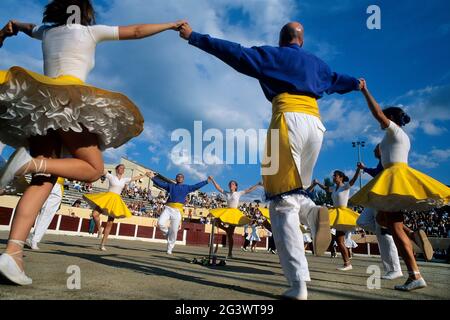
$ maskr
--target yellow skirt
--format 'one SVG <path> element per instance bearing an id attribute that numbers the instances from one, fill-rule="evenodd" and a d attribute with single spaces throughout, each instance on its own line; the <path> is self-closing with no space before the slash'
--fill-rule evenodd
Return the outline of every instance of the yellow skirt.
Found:
<path id="1" fill-rule="evenodd" d="M 354 229 L 357 225 L 356 221 L 359 217 L 358 213 L 346 207 L 336 207 L 329 209 L 330 227 L 335 229 L 339 231 L 346 231 Z"/>
<path id="2" fill-rule="evenodd" d="M 84 200 L 85 200 L 95 209 L 96 207 L 100 208 L 103 214 L 109 216 L 113 218 L 127 218 L 132 217 L 132 214 L 125 203 L 122 199 L 120 195 L 112 192 L 105 192 L 107 193 L 89 194 L 83 195 Z"/>
<path id="3" fill-rule="evenodd" d="M 436 180 L 410 167 L 405 163 L 395 163 L 384 169 L 377 177 L 372 180 L 349 200 L 353 204 L 372 208 L 381 211 L 389 212 L 412 211 L 427 211 L 431 209 L 444 206 L 448 204 L 450 200 L 450 188 Z"/>
<path id="4" fill-rule="evenodd" d="M 238 209 L 234 208 L 217 208 L 219 209 L 214 209 L 210 210 L 210 212 L 215 218 L 220 219 L 221 223 L 237 226 L 242 226 L 250 223 L 252 221 Z"/>
<path id="5" fill-rule="evenodd" d="M 56 78 L 47 77 L 24 69 L 20 67 L 13 67 L 7 71 L 0 71 L 0 141 L 15 148 L 28 145 L 28 138 L 32 136 L 46 136 L 48 129 L 81 132 L 85 128 L 90 132 L 98 135 L 101 150 L 119 147 L 138 135 L 142 132 L 144 120 L 138 108 L 125 95 L 93 87 L 72 76 L 63 76 Z"/>

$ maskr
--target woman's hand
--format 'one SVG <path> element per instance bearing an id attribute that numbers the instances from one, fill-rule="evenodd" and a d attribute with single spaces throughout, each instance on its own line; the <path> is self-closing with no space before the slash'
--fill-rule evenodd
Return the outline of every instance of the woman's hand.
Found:
<path id="1" fill-rule="evenodd" d="M 172 23 L 171 28 L 169 29 L 176 31 L 180 31 L 181 27 L 189 22 L 186 20 L 179 20 L 177 21 Z"/>
<path id="2" fill-rule="evenodd" d="M 368 91 L 367 84 L 365 79 L 362 78 L 358 80 L 360 80 L 360 89 L 362 92 L 366 92 Z"/>

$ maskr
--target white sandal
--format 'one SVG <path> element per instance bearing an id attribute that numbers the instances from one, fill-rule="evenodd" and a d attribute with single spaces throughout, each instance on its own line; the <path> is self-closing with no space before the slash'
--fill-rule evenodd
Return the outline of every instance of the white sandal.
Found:
<path id="1" fill-rule="evenodd" d="M 10 281 L 18 285 L 24 286 L 32 284 L 32 279 L 26 276 L 25 272 L 21 270 L 17 263 L 14 259 L 13 256 L 20 254 L 22 254 L 25 242 L 17 240 L 8 240 L 22 248 L 21 250 L 14 253 L 10 254 L 5 253 L 0 256 L 0 273 Z"/>
<path id="2" fill-rule="evenodd" d="M 35 169 L 35 173 L 46 173 L 47 167 L 47 162 L 43 159 L 36 160 L 31 157 L 25 148 L 21 147 L 15 151 L 8 161 L 6 165 L 2 171 L 0 175 L 0 189 L 4 188 L 17 176 L 22 176 L 27 173 L 31 165 L 34 165 Z M 26 165 L 26 168 L 23 170 L 20 169 Z M 40 161 L 39 165 L 38 166 L 37 161 Z"/>

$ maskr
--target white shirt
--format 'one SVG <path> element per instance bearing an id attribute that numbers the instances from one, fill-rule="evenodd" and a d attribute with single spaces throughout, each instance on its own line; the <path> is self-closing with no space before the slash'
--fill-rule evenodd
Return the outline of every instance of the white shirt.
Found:
<path id="1" fill-rule="evenodd" d="M 230 208 L 238 208 L 239 206 L 239 201 L 241 196 L 245 194 L 245 191 L 230 192 L 224 191 L 223 193 L 225 196 L 227 203 L 227 207 Z"/>
<path id="2" fill-rule="evenodd" d="M 349 198 L 350 192 L 351 187 L 349 183 L 345 183 L 345 184 L 339 187 L 337 191 L 336 192 L 337 187 L 336 186 L 330 187 L 330 191 L 332 192 L 331 196 L 335 207 L 347 207 Z"/>
<path id="3" fill-rule="evenodd" d="M 47 25 L 36 26 L 32 32 L 32 37 L 42 41 L 42 45 L 44 62 L 44 74 L 49 77 L 55 78 L 64 75 L 68 75 L 76 77 L 85 82 L 89 72 L 95 67 L 95 53 L 96 45 L 102 41 L 115 40 L 119 40 L 119 27 L 103 26 L 105 25 L 86 26 L 74 24 L 55 27 Z"/>
<path id="4" fill-rule="evenodd" d="M 109 182 L 109 192 L 112 192 L 120 195 L 122 192 L 122 191 L 126 184 L 128 184 L 131 180 L 131 178 L 126 178 L 124 177 L 120 179 L 116 176 L 113 175 L 109 173 L 106 176 Z"/>
<path id="5" fill-rule="evenodd" d="M 381 155 L 381 159 L 383 167 L 385 167 L 389 164 L 396 163 L 408 163 L 408 157 L 409 151 L 411 147 L 410 140 L 408 136 L 401 127 L 394 123 L 395 122 L 390 121 L 390 125 L 385 129 L 386 133 L 380 145 Z"/>

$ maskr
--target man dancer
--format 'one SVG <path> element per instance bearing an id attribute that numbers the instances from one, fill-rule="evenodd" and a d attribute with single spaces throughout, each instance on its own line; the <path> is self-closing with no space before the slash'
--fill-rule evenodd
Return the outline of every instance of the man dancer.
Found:
<path id="1" fill-rule="evenodd" d="M 51 222 L 53 218 L 61 206 L 61 204 L 64 192 L 64 186 L 65 178 L 58 178 L 57 182 L 54 186 L 49 196 L 41 209 L 37 218 L 36 219 L 34 229 L 27 240 L 26 239 L 26 244 L 33 250 L 39 250 L 38 243 L 40 243 L 43 237 L 48 229 Z"/>
<path id="2" fill-rule="evenodd" d="M 180 27 L 180 36 L 193 45 L 217 57 L 241 73 L 258 79 L 266 97 L 273 105 L 273 115 L 268 134 L 267 149 L 272 154 L 271 135 L 279 130 L 279 152 L 268 156 L 279 163 L 279 171 L 275 174 L 262 173 L 267 197 L 271 202 L 270 211 L 273 233 L 281 264 L 290 286 L 283 296 L 287 298 L 307 300 L 306 281 L 311 281 L 304 250 L 303 237 L 299 227 L 301 222 L 312 230 L 315 251 L 317 255 L 323 254 L 330 242 L 329 218 L 328 211 L 315 206 L 314 202 L 304 192 L 311 184 L 312 173 L 320 151 L 324 134 L 326 130 L 321 121 L 317 101 L 324 93 L 331 94 L 336 92 L 341 94 L 360 89 L 362 84 L 358 79 L 332 72 L 327 64 L 315 56 L 302 49 L 304 36 L 303 26 L 297 22 L 285 24 L 280 33 L 279 47 L 268 46 L 245 48 L 238 44 L 193 32 L 188 23 Z"/>
<path id="3" fill-rule="evenodd" d="M 167 254 L 172 255 L 172 252 L 175 246 L 178 231 L 182 218 L 183 208 L 188 194 L 201 188 L 208 184 L 211 178 L 210 176 L 207 180 L 194 185 L 188 185 L 184 184 L 184 175 L 180 173 L 176 177 L 176 183 L 168 183 L 156 177 L 155 172 L 149 172 L 148 175 L 157 186 L 167 191 L 169 195 L 167 202 L 163 211 L 158 220 L 158 227 L 167 237 Z M 170 227 L 166 226 L 170 219 Z"/>

